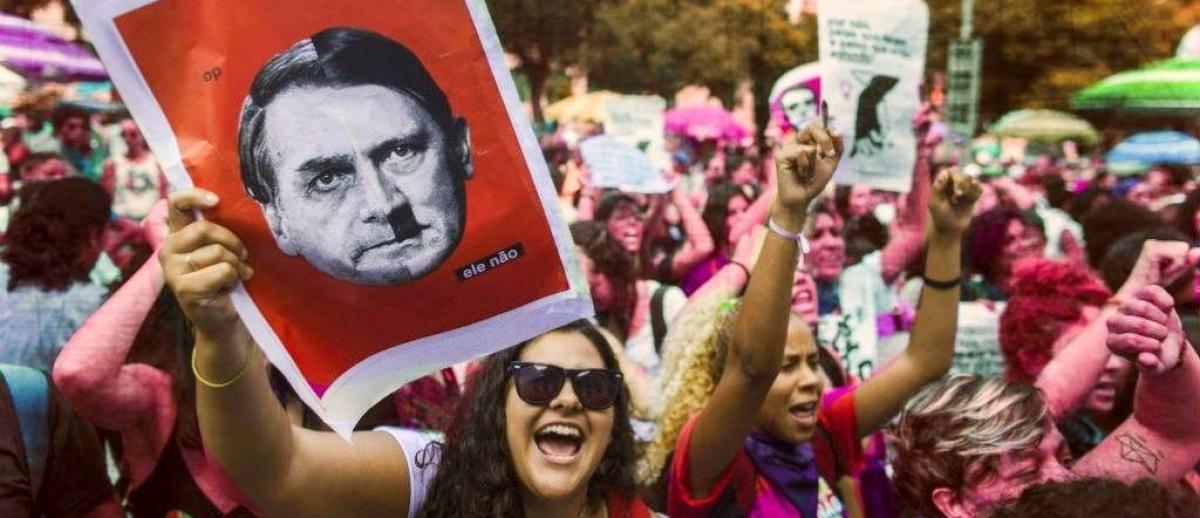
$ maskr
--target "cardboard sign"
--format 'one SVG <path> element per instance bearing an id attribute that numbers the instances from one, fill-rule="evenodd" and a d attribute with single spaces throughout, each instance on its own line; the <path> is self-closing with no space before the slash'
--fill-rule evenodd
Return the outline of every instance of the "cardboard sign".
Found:
<path id="1" fill-rule="evenodd" d="M 591 305 L 565 225 L 558 214 L 549 174 L 519 100 L 483 0 L 241 0 L 214 5 L 210 0 L 79 0 L 74 3 L 115 83 L 177 189 L 194 185 L 218 193 L 223 203 L 206 216 L 234 232 L 246 243 L 256 276 L 233 293 L 237 310 L 272 363 L 284 373 L 302 399 L 336 431 L 346 436 L 366 409 L 410 380 L 447 365 L 494 352 L 591 313 Z"/>
<path id="2" fill-rule="evenodd" d="M 833 126 L 845 136 L 845 154 L 835 181 L 841 184 L 863 184 L 888 191 L 907 191 L 910 187 L 917 146 L 911 122 L 919 105 L 919 88 L 924 71 L 929 17 L 927 4 L 919 0 L 857 0 L 853 2 L 822 2 L 818 4 L 820 61 L 823 67 L 822 80 L 823 97 L 828 103 Z"/>
<path id="3" fill-rule="evenodd" d="M 772 113 L 788 130 L 803 127 L 807 122 L 818 119 L 821 102 L 821 70 L 818 61 L 799 66 L 785 73 L 775 82 L 769 95 L 769 100 Z"/>
<path id="4" fill-rule="evenodd" d="M 948 94 L 946 108 L 948 124 L 955 135 L 963 139 L 974 137 L 976 131 L 981 80 L 981 68 L 983 53 L 982 40 L 974 39 L 966 41 L 955 41 L 950 43 L 948 55 L 947 78 L 946 82 Z"/>
<path id="5" fill-rule="evenodd" d="M 605 104 L 604 133 L 620 141 L 633 146 L 644 153 L 659 170 L 665 170 L 671 166 L 670 155 L 666 152 L 664 134 L 666 102 L 661 96 L 620 96 L 609 100 Z"/>
<path id="6" fill-rule="evenodd" d="M 588 138 L 581 144 L 580 151 L 582 158 L 587 167 L 593 185 L 602 188 L 616 188 L 626 192 L 653 194 L 669 192 L 671 187 L 658 167 L 653 164 L 647 154 L 632 145 L 607 135 Z"/>
<path id="7" fill-rule="evenodd" d="M 964 302 L 959 305 L 958 325 L 955 350 L 951 373 L 971 373 L 987 376 L 999 376 L 1003 374 L 1004 361 L 999 342 L 999 319 L 1005 307 L 1004 303 L 995 303 L 993 308 L 982 302 Z"/>

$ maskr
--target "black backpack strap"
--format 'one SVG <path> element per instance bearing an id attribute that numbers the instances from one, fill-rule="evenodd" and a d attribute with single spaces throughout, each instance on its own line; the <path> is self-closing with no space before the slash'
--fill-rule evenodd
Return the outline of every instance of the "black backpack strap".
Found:
<path id="1" fill-rule="evenodd" d="M 664 302 L 665 294 L 669 286 L 665 284 L 660 284 L 653 293 L 651 300 L 651 321 L 653 341 L 656 354 L 660 357 L 664 339 L 667 331 L 667 325 L 664 313 Z"/>

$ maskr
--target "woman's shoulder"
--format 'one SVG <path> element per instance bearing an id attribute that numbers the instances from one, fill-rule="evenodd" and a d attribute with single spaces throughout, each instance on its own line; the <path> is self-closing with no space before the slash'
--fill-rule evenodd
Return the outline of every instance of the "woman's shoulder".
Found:
<path id="1" fill-rule="evenodd" d="M 385 426 L 374 429 L 375 431 L 385 433 L 396 441 L 400 446 L 408 467 L 410 486 L 409 511 L 408 516 L 417 516 L 419 510 L 423 507 L 428 490 L 437 472 L 444 438 L 440 432 Z"/>

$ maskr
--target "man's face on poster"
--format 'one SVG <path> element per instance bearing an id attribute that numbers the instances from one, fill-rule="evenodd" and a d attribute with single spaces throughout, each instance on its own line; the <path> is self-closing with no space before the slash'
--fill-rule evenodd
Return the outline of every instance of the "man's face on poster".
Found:
<path id="1" fill-rule="evenodd" d="M 432 272 L 450 255 L 462 237 L 465 221 L 464 183 L 470 174 L 468 137 L 465 123 L 459 120 L 453 128 L 443 128 L 413 97 L 382 86 L 362 85 L 345 87 L 292 87 L 279 94 L 265 109 L 264 140 L 276 178 L 276 195 L 262 207 L 281 251 L 289 255 L 300 255 L 316 268 L 336 278 L 357 284 L 384 285 L 408 282 Z"/>
<path id="2" fill-rule="evenodd" d="M 809 121 L 814 120 L 817 115 L 816 97 L 811 90 L 805 87 L 798 87 L 784 93 L 780 98 L 780 102 L 782 106 L 789 123 L 795 128 L 799 128 Z"/>

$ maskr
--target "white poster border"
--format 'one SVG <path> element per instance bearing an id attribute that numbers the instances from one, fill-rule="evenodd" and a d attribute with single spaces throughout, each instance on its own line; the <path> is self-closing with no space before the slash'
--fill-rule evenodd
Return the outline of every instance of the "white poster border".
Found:
<path id="1" fill-rule="evenodd" d="M 504 61 L 501 45 L 484 0 L 461 0 L 466 3 L 529 170 L 568 279 L 569 289 L 467 326 L 393 346 L 361 361 L 337 378 L 321 397 L 316 394 L 241 283 L 236 286 L 231 298 L 239 314 L 270 362 L 282 373 L 305 404 L 347 441 L 357 422 L 372 404 L 409 382 L 445 366 L 478 358 L 536 336 L 548 330 L 594 314 L 588 289 L 574 251 L 568 227 L 559 212 L 550 174 L 523 108 L 512 77 Z M 172 192 L 194 186 L 183 164 L 181 153 L 168 121 L 116 28 L 115 18 L 160 0 L 71 0 L 111 78 L 169 177 Z M 412 366 L 398 371 L 389 365 L 404 356 Z M 443 347 L 453 342 L 454 348 Z"/>

